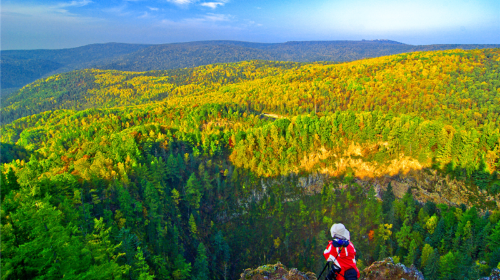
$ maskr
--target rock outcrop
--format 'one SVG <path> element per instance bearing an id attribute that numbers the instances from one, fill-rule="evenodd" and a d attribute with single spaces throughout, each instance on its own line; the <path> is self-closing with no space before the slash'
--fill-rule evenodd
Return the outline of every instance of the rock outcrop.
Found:
<path id="1" fill-rule="evenodd" d="M 282 264 L 279 262 L 274 265 L 264 265 L 259 267 L 255 269 L 245 269 L 241 276 L 240 280 L 279 280 L 317 280 L 316 275 L 311 272 L 302 272 L 294 268 L 288 269 Z"/>
<path id="2" fill-rule="evenodd" d="M 424 280 L 422 273 L 416 269 L 413 265 L 409 268 L 404 265 L 399 263 L 395 264 L 392 258 L 387 258 L 383 260 L 375 262 L 371 265 L 362 271 L 360 280 L 398 280 L 402 279 L 411 280 Z"/>

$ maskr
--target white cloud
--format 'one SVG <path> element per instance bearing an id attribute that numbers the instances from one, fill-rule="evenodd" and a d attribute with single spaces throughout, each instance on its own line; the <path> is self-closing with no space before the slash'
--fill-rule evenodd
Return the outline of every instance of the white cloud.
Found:
<path id="1" fill-rule="evenodd" d="M 159 9 L 160 8 L 152 7 L 147 6 L 148 9 L 152 11 L 158 11 Z"/>
<path id="2" fill-rule="evenodd" d="M 73 7 L 83 7 L 93 2 L 89 0 L 81 0 L 79 1 L 63 2 L 53 5 L 45 5 L 41 4 L 35 5 L 26 5 L 8 4 L 2 5 L 2 14 L 12 14 L 33 16 L 42 18 L 45 17 L 55 17 L 64 15 L 66 17 L 71 17 L 75 18 L 79 16 L 69 13 L 66 8 Z"/>
<path id="3" fill-rule="evenodd" d="M 221 1 L 211 2 L 206 2 L 200 3 L 201 6 L 208 7 L 214 9 L 218 7 L 219 6 L 223 6 L 230 1 L 226 0 L 219 0 Z"/>
<path id="4" fill-rule="evenodd" d="M 208 13 L 208 14 L 201 16 L 193 18 L 186 18 L 182 20 L 178 21 L 174 21 L 166 19 L 162 20 L 161 23 L 162 25 L 189 26 L 195 26 L 218 25 L 218 23 L 227 22 L 234 20 L 234 16 L 227 14 L 222 14 Z"/>
<path id="5" fill-rule="evenodd" d="M 61 3 L 55 6 L 58 7 L 62 8 L 65 7 L 82 7 L 87 5 L 93 2 L 94 1 L 88 0 L 83 0 L 77 1 L 76 0 L 69 2 L 65 3 Z"/>
<path id="6" fill-rule="evenodd" d="M 222 21 L 229 21 L 231 17 L 230 15 L 219 14 L 209 13 L 202 18 L 206 20 L 207 21 L 215 21 L 213 22 Z"/>
<path id="7" fill-rule="evenodd" d="M 187 5 L 198 1 L 196 0 L 166 0 L 169 2 L 173 3 L 177 5 Z"/>
<path id="8" fill-rule="evenodd" d="M 216 6 L 222 6 L 226 3 L 220 2 L 205 2 L 200 4 L 202 6 L 208 7 L 214 9 L 218 7 Z"/>

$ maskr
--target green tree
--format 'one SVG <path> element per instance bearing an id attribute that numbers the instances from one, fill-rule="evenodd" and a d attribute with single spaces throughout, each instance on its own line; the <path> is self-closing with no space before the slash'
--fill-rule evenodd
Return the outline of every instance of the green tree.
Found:
<path id="1" fill-rule="evenodd" d="M 1 175 L 1 183 L 0 181 L 2 188 L 2 197 L 4 197 L 12 191 L 16 191 L 20 189 L 20 186 L 17 180 L 17 177 L 12 169 L 9 168 L 8 172 L 6 173 L 5 178 L 3 172 L 0 171 Z"/>
<path id="2" fill-rule="evenodd" d="M 193 279 L 198 280 L 202 280 L 211 278 L 209 276 L 208 259 L 206 254 L 206 250 L 204 244 L 200 242 L 198 246 L 196 259 L 194 265 Z"/>
<path id="3" fill-rule="evenodd" d="M 185 258 L 180 254 L 178 254 L 174 261 L 174 270 L 172 274 L 173 279 L 177 280 L 181 280 L 186 279 L 190 277 L 191 269 L 191 263 L 186 262 Z"/>
<path id="4" fill-rule="evenodd" d="M 433 253 L 434 253 L 434 249 L 429 244 L 425 244 L 422 250 L 421 261 L 421 267 L 424 268 L 428 265 Z"/>
<path id="5" fill-rule="evenodd" d="M 438 249 L 436 248 L 427 262 L 426 266 L 423 268 L 424 272 L 425 279 L 433 280 L 438 279 L 438 274 L 440 270 L 440 258 Z"/>
<path id="6" fill-rule="evenodd" d="M 393 203 L 395 199 L 395 197 L 391 183 L 389 183 L 385 192 L 383 193 L 382 198 L 383 202 L 382 203 L 382 209 L 383 213 L 387 215 L 390 211 L 393 206 Z"/>
<path id="7" fill-rule="evenodd" d="M 490 250 L 493 251 L 500 249 L 500 222 L 497 222 L 495 227 L 487 238 L 487 245 Z"/>
<path id="8" fill-rule="evenodd" d="M 167 160 L 167 170 L 168 170 L 167 174 L 172 183 L 176 183 L 180 178 L 180 173 L 179 171 L 177 159 L 174 157 L 172 153 L 170 153 Z"/>
<path id="9" fill-rule="evenodd" d="M 188 222 L 189 224 L 189 228 L 191 233 L 193 237 L 196 237 L 198 233 L 197 226 L 196 227 L 196 222 L 192 213 L 191 214 Z"/>
<path id="10" fill-rule="evenodd" d="M 457 270 L 458 266 L 457 263 L 457 258 L 456 254 L 451 251 L 445 255 L 440 257 L 439 264 L 439 273 L 440 279 L 446 280 L 450 280 L 455 279 L 454 277 L 456 276 L 458 271 Z"/>
<path id="11" fill-rule="evenodd" d="M 186 201 L 188 202 L 189 206 L 193 207 L 194 209 L 198 209 L 200 206 L 201 196 L 200 187 L 197 179 L 195 173 L 192 173 L 188 180 L 186 184 L 185 191 Z"/>
<path id="12" fill-rule="evenodd" d="M 410 243 L 408 256 L 406 256 L 404 264 L 408 266 L 410 266 L 414 263 L 418 253 L 418 247 L 416 242 L 414 241 L 416 240 L 412 240 Z"/>
<path id="13" fill-rule="evenodd" d="M 138 246 L 137 251 L 135 258 L 136 262 L 135 263 L 135 267 L 134 273 L 137 277 L 138 280 L 150 280 L 154 279 L 154 276 L 149 274 L 149 266 L 146 261 L 143 255 L 143 252 L 140 246 L 139 248 Z"/>
<path id="14" fill-rule="evenodd" d="M 63 213 L 50 203 L 51 196 L 47 196 L 41 199 L 37 199 L 28 193 L 22 193 L 23 201 L 15 212 L 10 213 L 11 219 L 7 222 L 2 222 L 2 274 L 5 279 L 31 279 L 41 276 L 54 279 L 62 278 L 63 276 L 74 277 L 85 272 L 89 269 L 91 260 L 85 252 L 82 241 L 79 236 L 78 227 L 72 223 L 65 223 Z"/>
<path id="15" fill-rule="evenodd" d="M 127 273 L 130 268 L 128 265 L 120 265 L 118 260 L 124 253 L 115 253 L 122 244 L 121 243 L 117 245 L 113 244 L 110 237 L 111 228 L 105 228 L 104 218 L 99 219 L 94 219 L 94 231 L 86 237 L 86 247 L 93 259 L 92 264 L 84 278 L 88 277 L 94 279 L 120 279 Z"/>

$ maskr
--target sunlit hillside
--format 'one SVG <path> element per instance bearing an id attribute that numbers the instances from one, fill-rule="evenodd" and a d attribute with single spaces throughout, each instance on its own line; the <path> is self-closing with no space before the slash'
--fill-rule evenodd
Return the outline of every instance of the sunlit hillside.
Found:
<path id="1" fill-rule="evenodd" d="M 253 61 L 165 71 L 131 72 L 84 70 L 49 77 L 26 86 L 7 100 L 1 112 L 2 178 L 2 276 L 8 279 L 44 277 L 117 278 L 144 279 L 145 275 L 162 279 L 211 279 L 236 278 L 244 268 L 279 259 L 285 264 L 316 271 L 322 262 L 321 250 L 327 240 L 326 230 L 334 217 L 348 226 L 360 253 L 360 267 L 391 255 L 408 265 L 415 264 L 428 275 L 447 275 L 447 267 L 467 267 L 465 279 L 488 274 L 500 261 L 500 130 L 500 49 L 483 49 L 410 53 L 338 64 Z M 408 188 L 396 200 L 390 183 L 382 187 L 370 181 L 387 178 Z M 414 176 L 418 186 L 404 185 L 405 176 Z"/>

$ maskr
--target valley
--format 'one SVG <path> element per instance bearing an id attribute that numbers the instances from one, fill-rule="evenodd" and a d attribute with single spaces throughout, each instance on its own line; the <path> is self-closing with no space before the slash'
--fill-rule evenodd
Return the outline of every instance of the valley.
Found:
<path id="1" fill-rule="evenodd" d="M 305 271 L 320 272 L 324 264 L 322 255 L 333 221 L 346 224 L 358 251 L 360 269 L 387 257 L 421 270 L 426 279 L 475 279 L 488 275 L 500 262 L 500 48 L 462 49 L 438 46 L 422 52 L 392 41 L 362 43 L 380 46 L 376 53 L 355 52 L 358 42 L 347 42 L 353 54 L 340 59 L 304 53 L 300 59 L 290 50 L 290 59 L 262 56 L 257 59 L 234 55 L 243 62 L 221 60 L 172 65 L 173 69 L 132 58 L 151 50 L 161 58 L 160 46 L 143 46 L 120 57 L 101 69 L 76 70 L 44 77 L 17 90 L 2 101 L 0 134 L 2 171 L 2 277 L 6 279 L 46 278 L 133 279 L 237 279 L 244 269 L 277 262 Z M 272 51 L 283 55 L 295 44 L 269 45 L 232 42 L 224 47 Z M 310 43 L 320 49 L 328 44 Z"/>

